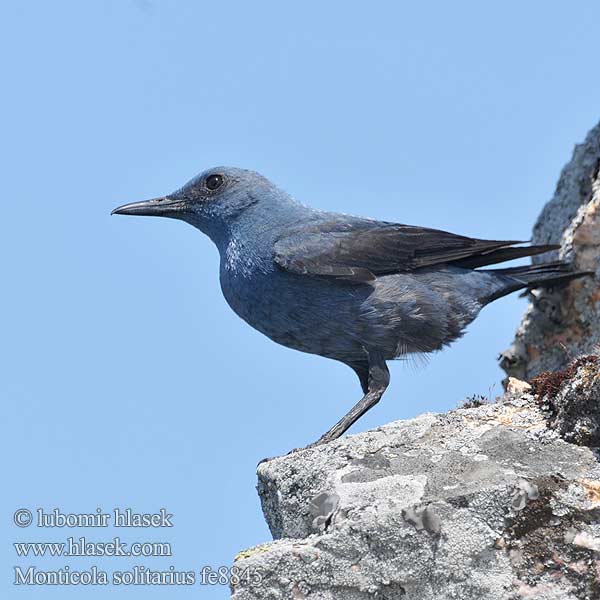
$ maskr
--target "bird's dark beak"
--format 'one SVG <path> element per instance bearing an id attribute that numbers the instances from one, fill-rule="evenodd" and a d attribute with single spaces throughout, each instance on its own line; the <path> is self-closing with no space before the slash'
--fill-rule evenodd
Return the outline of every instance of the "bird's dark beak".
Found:
<path id="1" fill-rule="evenodd" d="M 167 196 L 145 201 L 126 204 L 116 208 L 111 213 L 111 215 L 117 214 L 122 215 L 149 216 L 175 216 L 174 213 L 178 213 L 184 210 L 185 206 L 183 201 L 174 199 Z"/>

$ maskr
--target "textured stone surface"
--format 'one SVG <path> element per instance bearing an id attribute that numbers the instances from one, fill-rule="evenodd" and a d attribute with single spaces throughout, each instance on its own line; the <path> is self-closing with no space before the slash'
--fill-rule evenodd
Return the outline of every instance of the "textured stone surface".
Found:
<path id="1" fill-rule="evenodd" d="M 533 384 L 534 389 L 548 414 L 548 425 L 559 433 L 563 439 L 576 444 L 600 448 L 600 358 L 596 355 L 589 355 L 581 358 L 576 361 L 567 369 L 561 372 L 546 372 L 534 379 Z"/>
<path id="2" fill-rule="evenodd" d="M 565 288 L 545 291 L 536 291 L 524 316 L 512 346 L 501 354 L 501 366 L 509 375 L 522 379 L 529 379 L 543 371 L 563 369 L 574 357 L 592 352 L 600 341 L 600 124 L 590 131 L 583 144 L 576 146 L 571 160 L 563 169 L 553 198 L 543 209 L 533 231 L 533 243 L 561 243 L 560 253 L 549 253 L 534 258 L 537 262 L 559 257 L 572 262 L 578 270 L 595 271 L 596 276 L 575 281 Z"/>
<path id="3" fill-rule="evenodd" d="M 234 600 L 282 599 L 339 600 L 393 599 L 416 600 L 536 598 L 542 600 L 600 599 L 600 466 L 593 449 L 565 441 L 555 420 L 548 428 L 549 419 L 557 416 L 546 400 L 524 391 L 505 395 L 500 402 L 438 415 L 427 414 L 260 464 L 258 488 L 266 518 L 275 541 L 241 553 L 234 564 L 243 571 L 260 577 L 261 583 L 242 582 L 232 588 Z M 566 378 L 557 386 L 564 410 L 577 396 L 577 383 L 583 375 L 576 369 L 573 381 Z M 589 375 L 589 386 L 599 378 Z"/>

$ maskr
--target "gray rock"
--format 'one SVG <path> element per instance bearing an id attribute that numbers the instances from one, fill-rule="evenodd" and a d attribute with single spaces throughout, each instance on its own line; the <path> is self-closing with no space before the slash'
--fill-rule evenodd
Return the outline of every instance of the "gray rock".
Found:
<path id="1" fill-rule="evenodd" d="M 576 146 L 571 160 L 563 169 L 553 198 L 543 209 L 534 227 L 533 243 L 561 243 L 560 253 L 540 255 L 533 260 L 537 262 L 559 257 L 572 262 L 577 269 L 595 271 L 596 279 L 590 277 L 572 282 L 569 286 L 552 290 L 538 291 L 531 295 L 531 302 L 518 329 L 514 343 L 500 355 L 500 364 L 507 374 L 522 379 L 529 379 L 544 371 L 554 371 L 565 368 L 575 357 L 593 352 L 600 342 L 600 124 L 590 131 L 583 144 Z"/>
<path id="2" fill-rule="evenodd" d="M 569 443 L 560 436 L 561 428 L 548 426 L 550 414 L 545 402 L 528 393 L 511 393 L 494 403 L 438 415 L 427 414 L 263 463 L 258 467 L 258 487 L 264 513 L 275 541 L 241 553 L 234 565 L 249 576 L 231 588 L 234 600 L 300 599 L 317 600 L 446 600 L 534 598 L 542 600 L 600 599 L 600 466 L 592 448 Z"/>

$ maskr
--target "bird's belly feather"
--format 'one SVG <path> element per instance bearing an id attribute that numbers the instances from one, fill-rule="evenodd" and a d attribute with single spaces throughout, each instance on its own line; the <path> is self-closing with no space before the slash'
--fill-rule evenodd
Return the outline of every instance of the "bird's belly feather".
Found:
<path id="1" fill-rule="evenodd" d="M 461 295 L 454 297 L 450 291 L 433 287 L 427 280 L 426 274 L 422 277 L 411 274 L 398 274 L 381 277 L 371 284 L 358 285 L 320 278 L 313 278 L 276 271 L 266 274 L 256 273 L 249 276 L 221 271 L 221 285 L 225 298 L 233 310 L 250 325 L 278 343 L 299 350 L 349 362 L 364 359 L 366 349 L 377 350 L 389 359 L 416 352 L 430 352 L 439 349 L 461 336 L 467 324 L 473 320 L 481 307 L 477 302 Z"/>

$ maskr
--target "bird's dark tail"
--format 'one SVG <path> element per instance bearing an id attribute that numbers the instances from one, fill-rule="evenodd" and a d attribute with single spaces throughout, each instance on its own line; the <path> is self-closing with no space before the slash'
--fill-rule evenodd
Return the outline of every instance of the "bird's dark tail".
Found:
<path id="1" fill-rule="evenodd" d="M 507 284 L 487 298 L 485 302 L 489 302 L 521 289 L 533 289 L 541 287 L 551 287 L 559 285 L 563 285 L 574 279 L 589 275 L 593 276 L 595 272 L 589 271 L 573 271 L 571 265 L 567 263 L 558 261 L 552 262 L 500 269 L 481 270 L 489 273 L 503 276 Z"/>

